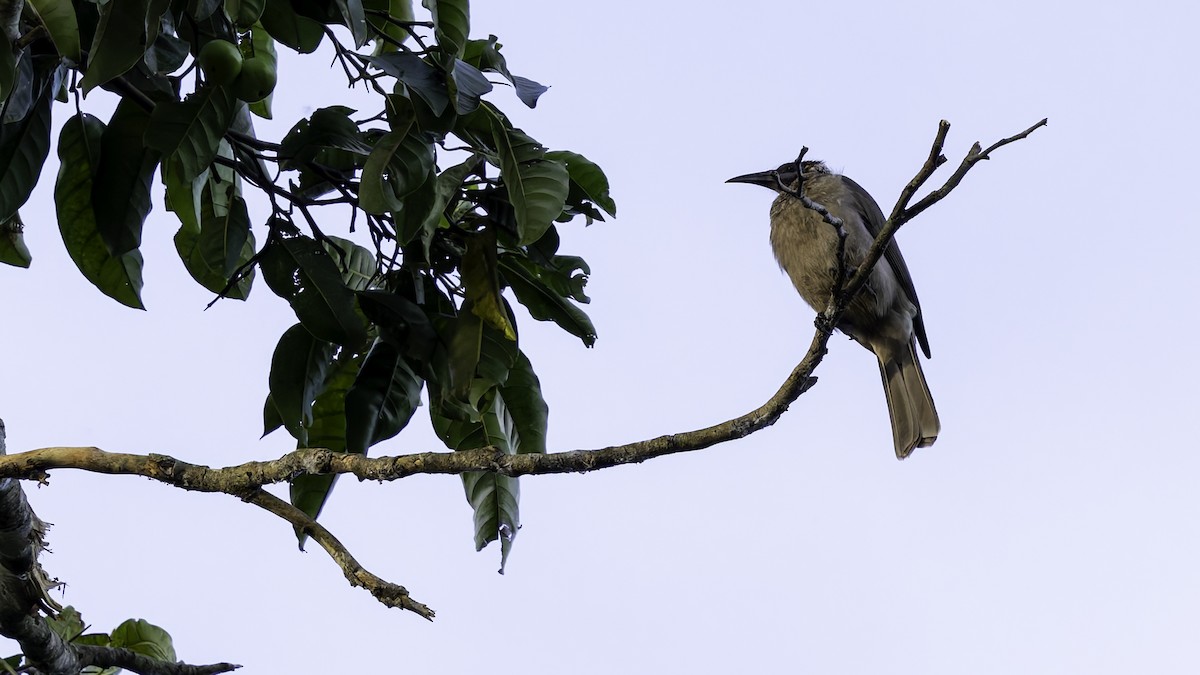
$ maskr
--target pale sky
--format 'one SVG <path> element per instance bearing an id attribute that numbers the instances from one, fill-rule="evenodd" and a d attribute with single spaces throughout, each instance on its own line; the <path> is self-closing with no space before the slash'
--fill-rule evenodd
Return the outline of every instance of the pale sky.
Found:
<path id="1" fill-rule="evenodd" d="M 512 71 L 552 86 L 532 112 L 499 86 L 491 96 L 528 132 L 551 148 L 579 151 L 606 169 L 621 217 L 609 223 L 563 226 L 563 251 L 587 258 L 598 342 L 592 351 L 554 326 L 520 319 L 521 338 L 550 404 L 551 450 L 604 447 L 721 422 L 764 403 L 798 361 L 812 336 L 812 314 L 779 271 L 767 245 L 768 190 L 722 181 L 794 158 L 801 145 L 872 192 L 886 212 L 924 159 L 940 118 L 953 122 L 946 151 L 953 167 L 974 140 L 989 144 L 1049 116 L 1050 125 L 977 167 L 951 197 L 904 228 L 899 239 L 920 295 L 934 357 L 924 367 L 944 428 L 936 445 L 896 462 L 874 357 L 837 335 L 815 386 L 775 426 L 733 444 L 590 474 L 522 478 L 522 529 L 502 577 L 497 547 L 473 552 L 471 512 L 456 477 L 416 477 L 385 485 L 341 481 L 322 519 L 367 567 L 438 610 L 435 623 L 382 606 L 347 582 L 318 546 L 299 554 L 289 525 L 232 497 L 184 492 L 142 479 L 53 472 L 49 487 L 28 487 L 33 506 L 53 527 L 45 567 L 68 584 L 65 598 L 98 630 L 137 616 L 167 628 L 187 662 L 241 662 L 246 672 L 629 673 L 1194 673 L 1200 670 L 1200 447 L 1195 429 L 1199 300 L 1193 278 L 1200 225 L 1194 206 L 1200 155 L 1197 11 L 1191 3 L 1041 2 L 973 3 L 583 3 L 514 0 L 473 6 L 472 37 L 499 36 Z M 33 268 L 0 267 L 6 354 L 0 404 L 11 452 L 53 445 L 97 445 L 109 451 L 158 452 L 214 466 L 275 457 L 293 447 L 283 431 L 258 441 L 270 354 L 294 315 L 260 282 L 247 303 L 227 301 L 203 312 L 210 297 L 186 274 L 173 249 L 174 215 L 157 211 L 145 227 L 145 313 L 102 297 L 72 266 L 55 228 L 50 167 L 23 212 Z M 341 100 L 343 83 L 325 55 L 300 59 L 283 52 L 276 124 L 259 124 L 259 135 L 276 140 L 297 117 Z M 386 455 L 442 449 L 421 410 L 408 430 L 372 451 Z M 106 118 L 107 103 L 99 95 L 86 105 Z"/>

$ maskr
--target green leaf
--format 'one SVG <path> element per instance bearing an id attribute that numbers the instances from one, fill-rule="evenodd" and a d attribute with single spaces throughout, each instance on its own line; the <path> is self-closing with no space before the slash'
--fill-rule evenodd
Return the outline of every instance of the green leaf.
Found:
<path id="1" fill-rule="evenodd" d="M 365 156 L 371 153 L 372 147 L 363 140 L 363 135 L 358 126 L 350 117 L 355 111 L 342 105 L 315 110 L 310 119 L 302 119 L 296 123 L 280 143 L 279 157 L 283 160 L 281 166 L 285 169 L 299 168 L 304 164 L 313 160 L 322 149 L 334 148 Z"/>
<path id="2" fill-rule="evenodd" d="M 334 0 L 346 26 L 350 29 L 355 47 L 362 47 L 370 37 L 362 0 Z"/>
<path id="3" fill-rule="evenodd" d="M 360 291 L 366 289 L 377 272 L 375 258 L 372 252 L 365 247 L 343 238 L 329 236 L 326 240 L 322 242 L 322 246 L 337 263 L 341 273 L 343 281 L 351 291 Z"/>
<path id="4" fill-rule="evenodd" d="M 490 542 L 499 539 L 501 543 L 501 573 L 519 528 L 519 482 L 516 478 L 485 472 L 467 472 L 462 477 L 467 498 L 474 511 L 474 537 L 477 550 L 481 550 Z M 503 397 L 494 389 L 483 396 L 482 416 L 479 422 L 467 422 L 450 419 L 439 414 L 439 406 L 431 405 L 434 430 L 449 449 L 458 451 L 491 446 L 506 454 L 514 454 L 519 451 L 520 441 Z"/>
<path id="5" fill-rule="evenodd" d="M 111 632 L 111 646 L 117 648 L 125 648 L 148 657 L 173 664 L 177 659 L 171 636 L 163 629 L 141 619 L 131 619 L 125 621 Z"/>
<path id="6" fill-rule="evenodd" d="M 46 616 L 45 621 L 54 633 L 65 640 L 71 640 L 77 637 L 86 629 L 86 625 L 77 609 L 69 605 L 58 612 L 56 616 Z"/>
<path id="7" fill-rule="evenodd" d="M 260 19 L 261 24 L 274 39 L 296 51 L 307 54 L 316 51 L 324 37 L 324 28 L 322 24 L 310 18 L 297 14 L 289 0 L 267 0 L 265 10 Z"/>
<path id="8" fill-rule="evenodd" d="M 264 405 L 263 414 L 264 430 L 261 437 L 265 437 L 277 429 L 283 427 L 283 420 L 277 408 L 271 395 L 268 393 Z"/>
<path id="9" fill-rule="evenodd" d="M 372 29 L 377 33 L 387 36 L 391 40 L 377 39 L 375 49 L 376 54 L 396 52 L 399 48 L 395 43 L 402 43 L 410 39 L 410 33 L 396 22 L 410 22 L 414 20 L 412 0 L 363 0 L 364 9 L 368 10 L 367 19 Z M 372 11 L 385 11 L 394 22 L 372 13 Z"/>
<path id="10" fill-rule="evenodd" d="M 209 167 L 217 155 L 219 144 L 231 124 L 237 100 L 225 87 L 206 86 L 179 102 L 163 102 L 155 106 L 148 128 L 145 132 L 145 145 L 162 153 L 169 161 L 177 163 L 181 171 L 180 180 L 187 181 L 193 179 Z"/>
<path id="11" fill-rule="evenodd" d="M 343 282 L 338 266 L 329 254 L 311 238 L 303 236 L 270 240 L 262 253 L 260 265 L 264 279 L 272 291 L 289 302 L 302 324 L 317 338 L 354 348 L 366 340 L 366 329 L 355 311 L 354 294 Z"/>
<path id="12" fill-rule="evenodd" d="M 402 198 L 421 187 L 434 167 L 434 157 L 432 144 L 408 132 L 415 129 L 410 126 L 408 130 L 388 132 L 379 140 L 363 168 L 359 195 L 360 207 L 369 212 L 380 214 L 398 210 L 403 206 Z"/>
<path id="13" fill-rule="evenodd" d="M 427 63 L 416 55 L 404 52 L 396 52 L 377 56 L 363 58 L 386 74 L 402 82 L 427 104 L 435 116 L 440 116 L 449 106 L 450 99 L 445 74 Z"/>
<path id="14" fill-rule="evenodd" d="M 406 202 L 396 221 L 399 238 L 405 245 L 419 235 L 427 256 L 433 236 L 444 217 L 444 212 L 452 197 L 456 197 L 461 192 L 465 178 L 479 169 L 482 155 L 474 154 L 464 162 L 447 169 L 437 176 L 434 185 L 432 202 L 427 205 L 419 200 L 414 204 Z M 417 222 L 420 210 L 424 210 L 426 215 Z"/>
<path id="15" fill-rule="evenodd" d="M 55 87 L 44 82 L 28 113 L 22 120 L 0 125 L 0 221 L 8 220 L 28 199 L 39 178 L 49 152 L 51 111 Z"/>
<path id="16" fill-rule="evenodd" d="M 469 32 L 469 0 L 423 0 L 422 5 L 430 10 L 435 28 L 435 38 L 438 44 L 446 53 L 451 54 L 455 57 L 461 57 L 466 44 Z"/>
<path id="17" fill-rule="evenodd" d="M 481 72 L 473 66 L 461 60 L 456 60 L 452 74 L 456 92 L 455 105 L 456 111 L 460 114 L 467 114 L 477 109 L 480 104 L 480 98 L 492 90 L 493 86 Z"/>
<path id="18" fill-rule="evenodd" d="M 27 5 L 45 28 L 50 39 L 58 53 L 75 63 L 81 63 L 79 28 L 73 3 L 68 0 L 28 0 Z"/>
<path id="19" fill-rule="evenodd" d="M 512 289 L 518 301 L 527 308 L 533 318 L 541 321 L 552 320 L 566 331 L 582 339 L 586 346 L 591 347 L 597 338 L 595 329 L 587 315 L 569 300 L 553 290 L 527 268 L 506 255 L 501 257 L 498 262 L 499 270 L 505 281 Z"/>
<path id="20" fill-rule="evenodd" d="M 205 183 L 200 201 L 201 211 L 198 228 L 185 222 L 174 238 L 176 248 L 190 275 L 206 289 L 215 293 L 222 293 L 234 272 L 253 257 L 256 248 L 245 201 L 236 194 L 230 194 L 223 201 L 228 205 L 220 208 L 213 196 L 216 191 L 225 190 L 234 192 L 232 183 L 215 183 L 206 174 L 195 179 Z M 252 267 L 225 295 L 230 298 L 245 300 L 249 293 L 253 280 Z"/>
<path id="21" fill-rule="evenodd" d="M 151 0 L 111 0 L 100 6 L 100 17 L 89 53 L 86 71 L 80 83 L 85 95 L 98 86 L 123 74 L 141 60 L 151 41 L 146 28 L 150 23 L 157 24 L 159 16 L 149 17 Z"/>
<path id="22" fill-rule="evenodd" d="M 150 115 L 130 99 L 121 99 L 101 139 L 100 163 L 94 175 L 92 197 L 97 226 L 112 255 L 118 255 L 135 250 L 140 246 L 142 227 L 151 207 L 150 193 L 154 173 L 159 157 L 157 152 L 143 146 L 143 134 L 150 122 Z"/>
<path id="23" fill-rule="evenodd" d="M 463 309 L 450 325 L 450 336 L 448 344 L 448 368 L 450 393 L 459 400 L 467 400 L 480 358 L 483 330 L 483 322 L 481 318 L 469 310 L 469 303 L 464 303 Z"/>
<path id="24" fill-rule="evenodd" d="M 284 426 L 298 442 L 300 447 L 308 447 L 308 429 L 313 423 L 313 403 L 323 391 L 337 345 L 315 338 L 302 324 L 296 324 L 283 333 L 272 356 L 269 379 L 270 398 Z"/>
<path id="25" fill-rule="evenodd" d="M 508 190 L 508 195 L 516 215 L 519 243 L 525 246 L 538 240 L 562 212 L 568 195 L 569 174 L 565 165 L 558 160 L 538 159 L 527 159 L 544 153 L 539 146 L 531 147 L 529 137 L 515 130 L 506 129 L 500 121 L 493 119 L 493 132 L 499 153 L 501 176 Z"/>
<path id="26" fill-rule="evenodd" d="M 577 185 L 589 199 L 612 217 L 616 217 L 616 205 L 609 193 L 609 181 L 599 166 L 589 160 L 581 154 L 567 151 L 551 151 L 546 153 L 546 158 L 560 161 L 566 165 L 572 184 Z"/>
<path id="27" fill-rule="evenodd" d="M 31 255 L 23 240 L 24 225 L 18 213 L 14 213 L 7 221 L 0 223 L 0 262 L 18 267 L 29 268 L 31 261 Z"/>
<path id="28" fill-rule="evenodd" d="M 382 290 L 365 290 L 359 292 L 357 296 L 360 307 L 367 318 L 378 327 L 380 338 L 398 347 L 404 356 L 419 364 L 427 363 L 437 344 L 438 337 L 423 309 L 410 299 L 400 294 Z"/>
<path id="29" fill-rule="evenodd" d="M 512 75 L 507 66 L 506 59 L 500 53 L 501 46 L 494 35 L 490 35 L 487 40 L 469 40 L 463 54 L 463 60 L 482 71 L 497 72 L 506 78 L 514 87 L 515 92 L 520 100 L 530 108 L 535 108 L 538 98 L 547 91 L 547 87 L 527 78 Z"/>
<path id="30" fill-rule="evenodd" d="M 363 361 L 363 355 L 355 355 L 349 359 L 344 351 L 328 376 L 324 389 L 314 402 L 312 408 L 312 423 L 308 433 L 308 444 L 312 447 L 323 447 L 335 452 L 346 452 L 346 421 L 345 398 L 354 381 Z M 290 481 L 290 502 L 314 519 L 318 517 L 336 482 L 337 475 L 301 475 Z M 302 550 L 306 537 L 302 531 L 296 532 Z"/>
<path id="31" fill-rule="evenodd" d="M 345 401 L 347 451 L 364 455 L 371 446 L 395 436 L 406 426 L 419 405 L 423 380 L 413 372 L 396 347 L 386 341 L 378 340 L 371 348 Z"/>
<path id="32" fill-rule="evenodd" d="M 527 356 L 520 351 L 515 361 L 509 370 L 507 380 L 499 390 L 513 423 L 515 435 L 520 440 L 517 452 L 542 454 L 546 453 L 546 437 L 549 411 L 541 392 L 540 383 Z"/>
<path id="33" fill-rule="evenodd" d="M 60 132 L 58 150 L 60 166 L 55 189 L 57 218 L 66 249 L 86 279 L 107 295 L 130 307 L 143 309 L 140 297 L 142 258 L 137 249 L 114 257 L 101 237 L 92 205 L 93 177 L 101 165 L 100 155 L 104 124 L 98 119 L 84 112 L 69 118 Z"/>
<path id="34" fill-rule="evenodd" d="M 500 289 L 497 271 L 495 232 L 489 228 L 479 233 L 468 236 L 466 246 L 460 265 L 462 282 L 465 288 L 465 299 L 470 302 L 471 311 L 510 340 L 516 340 L 516 334 L 506 310 L 501 303 Z"/>

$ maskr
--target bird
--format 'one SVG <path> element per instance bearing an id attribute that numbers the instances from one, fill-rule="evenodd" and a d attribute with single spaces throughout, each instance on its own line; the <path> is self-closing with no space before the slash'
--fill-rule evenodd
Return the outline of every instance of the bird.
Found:
<path id="1" fill-rule="evenodd" d="M 845 234 L 845 269 L 852 272 L 860 265 L 886 220 L 876 201 L 855 180 L 830 170 L 824 162 L 808 160 L 786 163 L 773 170 L 736 176 L 725 182 L 755 184 L 772 190 L 778 194 L 770 209 L 770 240 L 775 258 L 803 299 L 819 313 L 827 307 L 839 276 L 837 231 L 819 212 L 806 206 L 798 197 L 798 191 L 842 221 Z M 861 289 L 847 307 L 836 328 L 874 353 L 878 360 L 898 459 L 906 459 L 915 448 L 933 445 L 940 431 L 939 418 L 916 352 L 918 342 L 926 358 L 931 356 L 922 313 L 913 282 L 897 243 L 893 240 Z"/>

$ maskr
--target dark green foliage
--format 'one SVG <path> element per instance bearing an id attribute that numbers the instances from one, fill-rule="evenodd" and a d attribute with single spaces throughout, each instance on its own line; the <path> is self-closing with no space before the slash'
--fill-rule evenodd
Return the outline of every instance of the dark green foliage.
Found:
<path id="1" fill-rule="evenodd" d="M 411 0 L 113 0 L 103 3 L 30 0 L 26 18 L 43 28 L 23 51 L 0 53 L 0 263 L 29 265 L 17 211 L 33 189 L 48 153 L 54 99 L 68 100 L 65 82 L 76 82 L 81 94 L 101 86 L 122 99 L 109 120 L 68 112 L 57 144 L 61 165 L 55 189 L 60 231 L 69 253 L 89 282 L 124 304 L 141 308 L 141 236 L 158 170 L 167 205 L 181 223 L 174 242 L 184 266 L 197 283 L 222 298 L 245 299 L 257 275 L 293 308 L 298 322 L 281 336 L 271 361 L 263 416 L 265 434 L 284 427 L 299 445 L 361 454 L 401 432 L 423 404 L 447 448 L 462 450 L 490 446 L 504 453 L 546 452 L 547 406 L 529 358 L 522 352 L 510 299 L 592 345 L 597 333 L 580 306 L 590 268 L 582 258 L 560 254 L 557 228 L 581 215 L 587 223 L 616 213 L 601 169 L 578 153 L 550 150 L 513 124 L 494 103 L 490 72 L 506 81 L 523 104 L 532 108 L 548 88 L 512 72 L 496 37 L 471 39 L 468 0 L 423 0 L 424 13 L 415 22 Z M 334 45 L 339 68 L 376 94 L 375 109 L 359 111 L 333 104 L 313 111 L 276 142 L 256 137 L 250 115 L 271 116 L 270 98 L 247 105 L 227 89 L 185 72 L 206 42 L 225 39 L 275 75 L 277 43 L 305 54 L 339 37 L 349 43 Z M 492 473 L 463 476 L 479 547 L 498 539 L 505 560 L 518 529 L 519 481 Z M 292 482 L 291 501 L 315 518 L 336 482 L 330 476 L 301 476 Z M 132 624 L 113 633 L 112 642 L 134 638 L 150 629 Z M 280 87 L 296 86 L 301 73 L 279 77 Z M 255 204 L 269 204 L 270 215 L 255 221 Z"/>

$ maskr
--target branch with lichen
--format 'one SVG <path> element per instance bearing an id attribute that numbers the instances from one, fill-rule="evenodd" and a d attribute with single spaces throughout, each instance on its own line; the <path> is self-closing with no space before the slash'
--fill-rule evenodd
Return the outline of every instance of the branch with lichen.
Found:
<path id="1" fill-rule="evenodd" d="M 941 153 L 950 124 L 942 120 L 927 161 L 902 191 L 894 209 L 861 264 L 848 279 L 838 298 L 821 315 L 807 353 L 771 398 L 757 408 L 738 417 L 704 428 L 610 447 L 543 454 L 507 454 L 493 447 L 456 452 L 431 452 L 374 458 L 316 448 L 297 449 L 277 459 L 216 468 L 191 463 L 163 454 L 142 455 L 106 452 L 96 447 L 51 447 L 0 457 L 0 477 L 45 481 L 52 470 L 75 469 L 98 473 L 142 476 L 185 490 L 225 493 L 256 505 L 276 515 L 315 540 L 328 552 L 352 585 L 362 587 L 387 606 L 405 609 L 431 620 L 435 612 L 411 598 L 406 589 L 367 572 L 332 533 L 296 507 L 262 489 L 266 486 L 285 482 L 300 475 L 352 474 L 360 480 L 391 481 L 419 474 L 460 474 L 477 471 L 513 476 L 589 472 L 679 453 L 695 451 L 742 438 L 771 425 L 818 380 L 812 375 L 824 357 L 833 328 L 901 226 L 954 191 L 973 166 L 999 148 L 1028 136 L 1048 121 L 1044 119 L 1023 132 L 1001 140 L 985 149 L 977 142 L 945 183 L 910 206 L 916 193 L 947 158 Z"/>

